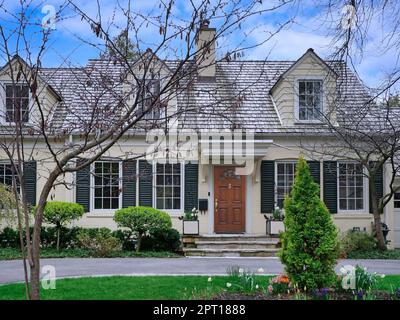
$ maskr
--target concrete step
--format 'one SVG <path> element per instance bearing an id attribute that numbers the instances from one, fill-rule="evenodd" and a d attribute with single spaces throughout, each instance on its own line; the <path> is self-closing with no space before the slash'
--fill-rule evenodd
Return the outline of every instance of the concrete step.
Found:
<path id="1" fill-rule="evenodd" d="M 211 241 L 200 239 L 195 242 L 196 247 L 200 249 L 255 249 L 276 248 L 278 245 L 278 240 L 246 240 L 231 240 Z"/>
<path id="2" fill-rule="evenodd" d="M 184 248 L 185 256 L 197 256 L 220 257 L 269 257 L 276 256 L 279 249 L 277 248 L 252 249 L 210 249 L 188 248 Z"/>
<path id="3" fill-rule="evenodd" d="M 279 237 L 268 237 L 265 235 L 256 235 L 234 234 L 219 234 L 217 235 L 213 234 L 211 235 L 201 235 L 196 237 L 196 242 L 199 241 L 279 241 Z"/>

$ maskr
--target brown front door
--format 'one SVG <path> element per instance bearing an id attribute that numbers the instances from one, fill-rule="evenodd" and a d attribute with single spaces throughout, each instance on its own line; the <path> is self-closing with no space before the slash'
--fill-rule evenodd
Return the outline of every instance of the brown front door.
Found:
<path id="1" fill-rule="evenodd" d="M 245 232 L 245 176 L 235 175 L 235 167 L 225 166 L 214 166 L 214 228 L 216 233 L 238 233 Z"/>

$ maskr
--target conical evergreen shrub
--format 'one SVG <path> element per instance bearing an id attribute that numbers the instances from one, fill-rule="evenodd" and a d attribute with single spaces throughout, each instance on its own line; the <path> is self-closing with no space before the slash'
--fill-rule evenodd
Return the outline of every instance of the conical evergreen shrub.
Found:
<path id="1" fill-rule="evenodd" d="M 319 185 L 315 183 L 310 173 L 307 162 L 302 158 L 300 158 L 297 165 L 295 178 L 290 196 L 286 198 L 284 202 L 285 216 L 284 221 L 285 227 L 285 231 L 282 235 L 282 248 L 279 254 L 281 261 L 285 266 L 285 270 L 291 282 L 301 290 L 309 291 L 313 289 L 329 287 L 335 283 L 336 276 L 334 269 L 338 255 L 337 229 L 333 223 L 330 213 L 326 206 L 320 198 L 320 192 Z"/>

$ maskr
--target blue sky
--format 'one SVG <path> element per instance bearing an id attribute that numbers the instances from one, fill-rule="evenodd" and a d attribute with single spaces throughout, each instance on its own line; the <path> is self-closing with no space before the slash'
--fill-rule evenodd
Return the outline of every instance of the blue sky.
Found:
<path id="1" fill-rule="evenodd" d="M 327 23 L 325 14 L 320 6 L 316 5 L 318 1 L 306 0 L 301 2 L 301 6 L 288 5 L 272 12 L 254 16 L 244 22 L 240 29 L 222 38 L 218 44 L 218 54 L 222 55 L 229 49 L 261 43 L 289 19 L 294 19 L 291 23 L 265 43 L 249 50 L 244 51 L 244 59 L 257 59 L 296 60 L 311 46 L 321 57 L 326 58 L 332 53 L 330 30 L 331 25 Z M 53 67 L 66 66 L 78 66 L 85 65 L 88 59 L 98 57 L 99 53 L 98 49 L 87 43 L 103 44 L 102 40 L 95 37 L 88 24 L 70 9 L 66 8 L 61 13 L 50 36 L 43 59 L 43 66 Z M 376 87 L 398 63 L 397 58 L 397 53 L 393 51 L 381 52 L 382 43 L 385 33 L 385 26 L 374 20 L 366 44 L 364 54 L 355 59 L 355 67 L 363 81 L 370 87 Z M 51 5 L 57 10 L 64 4 L 65 0 L 31 0 L 32 4 L 29 12 L 29 21 L 38 26 L 26 26 L 26 32 L 31 50 L 35 52 L 41 42 L 41 21 L 46 14 L 41 11 L 45 5 Z M 121 0 L 117 2 L 101 0 L 100 5 L 103 25 L 108 25 L 112 20 L 111 34 L 117 34 L 126 23 L 118 4 L 125 7 L 127 0 Z M 18 24 L 13 14 L 17 14 L 20 10 L 19 1 L 13 0 L 7 0 L 0 9 L 0 23 L 6 33 L 13 31 Z M 156 15 L 159 11 L 159 2 L 154 0 L 132 0 L 132 11 Z M 177 22 L 183 24 L 193 12 L 187 0 L 177 0 L 173 8 L 172 13 Z M 160 37 L 159 30 L 148 26 L 142 26 L 139 33 L 143 47 L 152 47 Z M 76 0 L 75 3 L 86 13 L 97 20 L 98 9 L 95 1 Z M 262 8 L 270 8 L 278 4 L 278 0 L 263 1 Z M 15 50 L 15 35 L 10 38 L 11 49 Z M 211 22 L 217 29 L 221 21 L 216 19 Z M 0 64 L 4 64 L 4 53 L 1 51 Z M 165 50 L 164 54 L 172 59 L 172 53 Z M 334 19 L 340 18 L 341 12 L 336 12 Z M 173 54 L 179 57 L 179 51 Z M 248 0 L 243 0 L 244 5 Z"/>

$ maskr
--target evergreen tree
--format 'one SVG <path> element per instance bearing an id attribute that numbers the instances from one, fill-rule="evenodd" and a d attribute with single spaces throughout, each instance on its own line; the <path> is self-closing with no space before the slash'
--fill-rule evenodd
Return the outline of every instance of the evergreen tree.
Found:
<path id="1" fill-rule="evenodd" d="M 113 39 L 112 44 L 108 43 L 106 47 L 107 49 L 107 54 L 108 56 L 118 58 L 116 57 L 121 57 L 121 55 L 125 57 L 129 60 L 133 60 L 137 59 L 139 53 L 138 52 L 137 48 L 134 43 L 133 43 L 129 37 L 128 31 L 125 28 L 119 35 L 114 38 Z"/>
<path id="2" fill-rule="evenodd" d="M 320 198 L 319 184 L 315 183 L 310 173 L 307 162 L 302 158 L 300 158 L 297 165 L 295 178 L 292 190 L 290 196 L 286 198 L 284 202 L 285 216 L 284 221 L 285 227 L 285 231 L 282 235 L 282 248 L 279 255 L 282 262 L 285 266 L 285 270 L 291 282 L 296 285 L 300 290 L 309 290 L 320 288 L 328 287 L 334 284 L 336 276 L 334 268 L 338 254 L 337 229 L 334 225 L 328 209 Z"/>

